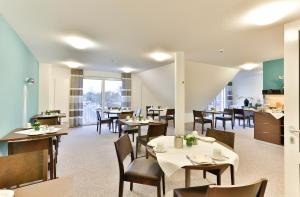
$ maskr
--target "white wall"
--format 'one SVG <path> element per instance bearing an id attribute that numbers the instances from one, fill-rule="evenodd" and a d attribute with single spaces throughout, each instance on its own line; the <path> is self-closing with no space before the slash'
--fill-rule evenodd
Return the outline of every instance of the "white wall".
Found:
<path id="1" fill-rule="evenodd" d="M 59 109 L 64 113 L 66 113 L 67 117 L 64 121 L 68 121 L 69 103 L 70 81 L 70 69 L 66 67 L 54 65 L 46 64 L 40 64 L 40 72 L 39 103 L 39 111 L 41 112 L 47 110 Z"/>
<path id="2" fill-rule="evenodd" d="M 192 121 L 192 109 L 204 109 L 206 106 L 236 74 L 238 70 L 233 68 L 211 65 L 195 62 L 186 61 L 185 66 L 186 67 L 185 74 L 185 78 L 186 96 L 185 100 L 186 106 L 186 121 Z M 174 107 L 175 87 L 175 75 L 174 64 L 170 64 L 168 65 L 156 68 L 139 73 L 133 75 L 132 84 L 132 108 L 141 107 L 145 112 L 145 105 L 158 105 L 170 107 Z"/>
<path id="3" fill-rule="evenodd" d="M 255 99 L 253 100 L 248 100 L 254 104 L 257 103 L 258 99 L 259 99 L 261 104 L 263 104 L 263 97 L 262 93 L 263 87 L 263 73 L 264 72 L 255 70 L 253 71 L 249 71 L 241 70 L 235 77 L 232 81 L 233 83 L 233 88 L 232 86 L 233 94 L 233 102 L 235 106 L 243 106 L 244 104 L 243 102 L 245 98 L 243 97 L 252 97 Z"/>

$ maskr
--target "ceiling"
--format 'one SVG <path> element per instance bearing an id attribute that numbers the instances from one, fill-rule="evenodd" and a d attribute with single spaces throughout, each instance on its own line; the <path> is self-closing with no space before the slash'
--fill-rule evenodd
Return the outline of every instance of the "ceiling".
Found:
<path id="1" fill-rule="evenodd" d="M 139 71 L 167 64 L 168 62 L 156 62 L 147 56 L 150 52 L 159 50 L 168 52 L 183 51 L 187 59 L 210 64 L 226 66 L 236 66 L 248 62 L 256 62 L 283 57 L 283 24 L 300 17 L 300 12 L 292 13 L 276 23 L 266 26 L 256 26 L 241 22 L 241 18 L 252 9 L 269 1 L 265 0 L 192 0 L 187 1 L 177 0 L 77 0 L 0 0 L 0 12 L 8 22 L 17 32 L 41 63 L 54 63 L 70 60 L 81 62 L 86 68 L 107 71 L 118 71 L 126 65 Z M 61 36 L 71 34 L 81 35 L 97 42 L 98 48 L 87 50 L 79 50 L 71 48 L 60 40 Z M 217 52 L 218 49 L 225 49 L 224 53 Z"/>

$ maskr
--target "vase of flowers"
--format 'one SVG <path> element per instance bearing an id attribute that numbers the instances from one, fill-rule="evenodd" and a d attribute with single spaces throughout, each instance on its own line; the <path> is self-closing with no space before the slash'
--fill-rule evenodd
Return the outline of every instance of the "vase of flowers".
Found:
<path id="1" fill-rule="evenodd" d="M 39 131 L 40 129 L 40 122 L 36 121 L 32 124 L 32 128 L 36 131 Z"/>

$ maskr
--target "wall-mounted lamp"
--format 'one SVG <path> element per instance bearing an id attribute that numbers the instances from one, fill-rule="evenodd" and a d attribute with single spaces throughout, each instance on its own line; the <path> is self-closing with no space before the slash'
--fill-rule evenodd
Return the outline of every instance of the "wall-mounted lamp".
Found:
<path id="1" fill-rule="evenodd" d="M 29 84 L 31 85 L 35 83 L 34 79 L 32 78 L 27 77 L 26 79 L 25 77 L 25 83 L 26 85 Z"/>

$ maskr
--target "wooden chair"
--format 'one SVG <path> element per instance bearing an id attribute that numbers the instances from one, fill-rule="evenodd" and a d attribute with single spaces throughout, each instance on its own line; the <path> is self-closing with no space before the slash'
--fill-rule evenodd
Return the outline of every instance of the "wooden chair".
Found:
<path id="1" fill-rule="evenodd" d="M 150 115 L 151 116 L 153 120 L 155 117 L 159 117 L 159 113 L 156 112 L 156 114 L 154 111 L 150 111 L 148 110 L 152 107 L 150 106 L 146 106 L 146 117 L 147 119 Z"/>
<path id="2" fill-rule="evenodd" d="M 134 159 L 134 154 L 131 142 L 128 135 L 126 134 L 119 139 L 115 142 L 114 142 L 118 160 L 119 166 L 120 175 L 119 184 L 119 197 L 123 196 L 124 181 L 130 182 L 130 190 L 133 191 L 133 183 L 145 184 L 146 185 L 157 186 L 157 196 L 160 197 L 161 195 L 161 179 L 163 186 L 163 194 L 165 194 L 165 183 L 164 174 L 156 160 L 152 159 L 148 159 L 144 158 Z M 124 168 L 123 162 L 128 155 L 132 156 L 131 157 L 131 162 L 125 171 Z"/>
<path id="3" fill-rule="evenodd" d="M 176 189 L 175 188 L 173 197 L 264 197 L 265 192 L 267 184 L 267 179 L 260 179 L 260 180 L 252 184 L 240 186 L 220 186 L 208 185 L 197 187 L 184 188 L 180 189 Z"/>
<path id="4" fill-rule="evenodd" d="M 234 128 L 233 115 L 233 110 L 231 109 L 224 109 L 224 114 L 223 112 L 222 116 L 219 116 L 215 118 L 215 129 L 217 125 L 217 120 L 218 120 L 222 121 L 224 130 L 226 130 L 226 122 L 229 121 L 231 122 L 232 129 Z"/>
<path id="5" fill-rule="evenodd" d="M 117 124 L 119 128 L 119 138 L 121 137 L 122 133 L 132 134 L 132 139 L 134 143 L 135 133 L 138 133 L 138 127 L 134 127 L 127 125 L 123 125 L 119 123 L 121 122 L 117 121 L 116 125 Z M 131 119 L 133 115 L 133 111 L 130 112 L 121 112 L 119 115 L 119 119 L 126 119 L 126 118 L 128 115 Z"/>
<path id="6" fill-rule="evenodd" d="M 147 146 L 148 141 L 156 137 L 162 136 L 166 136 L 167 130 L 167 123 L 157 123 L 159 124 L 152 123 L 154 124 L 149 124 L 148 131 L 147 130 L 147 135 L 137 136 L 136 141 L 136 159 L 137 157 L 138 148 L 139 144 L 141 144 L 145 146 Z M 148 153 L 146 148 L 146 158 L 148 158 Z"/>
<path id="7" fill-rule="evenodd" d="M 208 129 L 207 130 L 206 136 L 215 138 L 216 140 L 228 146 L 233 149 L 234 149 L 234 145 L 235 133 L 231 132 Z M 215 168 L 216 169 L 207 170 L 203 170 L 203 178 L 206 178 L 206 172 L 212 173 L 213 174 L 217 176 L 217 184 L 220 185 L 221 185 L 221 176 L 223 173 L 223 172 L 227 170 L 230 165 L 220 165 Z M 234 172 L 231 168 L 231 183 L 234 184 Z"/>
<path id="8" fill-rule="evenodd" d="M 23 153 L 0 157 L 0 188 L 10 188 L 15 186 L 19 187 L 20 185 L 29 183 L 37 181 L 47 181 L 48 161 L 48 150 L 42 150 L 44 151 L 39 151 Z"/>
<path id="9" fill-rule="evenodd" d="M 98 109 L 96 112 L 97 116 L 97 131 L 99 134 L 100 136 L 101 132 L 101 128 L 102 124 L 108 124 L 109 128 L 110 131 L 112 125 L 113 128 L 113 120 L 110 118 L 103 118 L 101 117 L 101 113 Z"/>
<path id="10" fill-rule="evenodd" d="M 167 109 L 166 114 L 166 115 L 161 117 L 161 119 L 165 120 L 168 124 L 169 119 L 170 120 L 173 120 L 173 125 L 175 129 L 175 109 Z"/>
<path id="11" fill-rule="evenodd" d="M 246 124 L 245 125 L 245 121 L 249 119 L 249 116 L 246 115 L 244 109 L 238 109 L 234 108 L 233 110 L 234 116 L 234 124 L 237 118 L 239 122 L 239 126 L 240 124 L 241 119 L 243 122 L 243 128 L 245 128 Z"/>
<path id="12" fill-rule="evenodd" d="M 202 111 L 193 110 L 194 121 L 193 124 L 193 130 L 195 130 L 195 125 L 196 123 L 200 123 L 202 126 L 202 135 L 204 131 L 204 124 L 211 124 L 211 129 L 213 126 L 213 121 L 210 119 L 204 117 L 204 112 Z"/>

